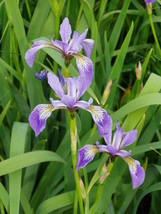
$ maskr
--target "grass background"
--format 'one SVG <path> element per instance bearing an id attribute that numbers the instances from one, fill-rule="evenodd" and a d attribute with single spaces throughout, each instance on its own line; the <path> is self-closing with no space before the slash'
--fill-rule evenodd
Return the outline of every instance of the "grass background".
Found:
<path id="1" fill-rule="evenodd" d="M 57 74 L 57 67 L 65 68 L 64 61 L 59 53 L 46 49 L 39 52 L 32 69 L 28 67 L 24 57 L 27 50 L 38 38 L 45 38 L 49 40 L 53 37 L 59 39 L 59 27 L 64 17 L 68 17 L 73 29 L 81 33 L 88 27 L 88 37 L 93 39 L 95 43 L 91 58 L 94 64 L 94 78 L 91 86 L 83 97 L 85 101 L 91 96 L 95 97 L 101 102 L 104 90 L 110 79 L 115 80 L 111 88 L 111 92 L 107 101 L 103 106 L 112 117 L 115 125 L 118 120 L 126 131 L 137 128 L 139 132 L 137 142 L 133 149 L 133 157 L 139 160 L 146 170 L 146 176 L 144 184 L 136 190 L 132 190 L 129 172 L 126 165 L 120 160 L 116 160 L 110 174 L 102 185 L 95 181 L 89 194 L 90 214 L 111 213 L 136 213 L 159 213 L 161 209 L 160 199 L 161 181 L 161 157 L 160 153 L 161 145 L 161 96 L 160 92 L 161 86 L 161 54 L 150 26 L 150 19 L 145 2 L 140 0 L 111 1 L 107 0 L 96 1 L 92 0 L 65 0 L 32 0 L 0 0 L 0 111 L 0 212 L 13 214 L 24 213 L 73 213 L 75 187 L 70 150 L 70 138 L 68 122 L 65 111 L 55 111 L 48 120 L 46 129 L 36 139 L 28 123 L 28 117 L 30 113 L 37 104 L 49 102 L 49 97 L 54 96 L 46 82 L 41 82 L 34 78 L 34 72 L 47 68 Z M 79 147 L 87 144 L 94 144 L 99 137 L 90 115 L 83 111 L 77 111 L 77 121 L 79 137 Z M 81 177 L 85 184 L 86 191 L 95 172 L 101 165 L 101 156 L 97 155 L 93 162 L 81 172 Z M 160 19 L 161 19 L 160 1 L 158 0 L 152 7 L 152 19 L 159 45 L 161 43 Z M 138 59 L 142 65 L 142 72 L 140 81 L 136 78 L 135 69 Z M 69 71 L 72 76 L 77 74 L 75 60 L 70 63 Z"/>

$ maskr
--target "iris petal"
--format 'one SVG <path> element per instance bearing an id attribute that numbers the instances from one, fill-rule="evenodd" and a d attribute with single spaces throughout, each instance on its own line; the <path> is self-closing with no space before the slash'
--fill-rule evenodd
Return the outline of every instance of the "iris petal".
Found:
<path id="1" fill-rule="evenodd" d="M 39 104 L 41 105 L 37 105 L 31 113 L 29 117 L 29 121 L 30 125 L 34 131 L 35 132 L 35 136 L 37 136 L 42 132 L 46 125 L 46 121 L 48 117 L 50 117 L 51 114 L 54 109 L 52 105 L 50 104 Z"/>
<path id="2" fill-rule="evenodd" d="M 112 145 L 117 149 L 119 148 L 121 142 L 124 132 L 124 130 L 122 130 L 118 122 L 117 125 L 117 130 L 115 132 L 113 139 Z"/>
<path id="3" fill-rule="evenodd" d="M 73 36 L 69 44 L 69 47 L 68 54 L 72 54 L 76 53 L 75 54 L 81 51 L 82 47 L 83 40 L 85 40 L 88 30 L 87 28 L 82 34 L 77 33 L 79 32 L 74 31 Z"/>
<path id="4" fill-rule="evenodd" d="M 136 141 L 137 137 L 137 130 L 131 130 L 131 131 L 126 133 L 123 139 L 121 144 L 121 148 L 123 148 L 132 144 Z"/>
<path id="5" fill-rule="evenodd" d="M 72 32 L 71 27 L 71 26 L 67 17 L 65 18 L 64 19 L 61 25 L 60 26 L 60 31 L 59 32 L 61 36 L 62 41 L 66 43 L 68 43 L 70 37 Z"/>
<path id="6" fill-rule="evenodd" d="M 50 44 L 43 40 L 42 40 L 35 42 L 30 49 L 26 52 L 25 57 L 25 59 L 30 68 L 32 67 L 36 56 L 38 51 L 43 48 L 45 47 L 49 47 L 50 45 Z"/>
<path id="7" fill-rule="evenodd" d="M 105 110 L 98 106 L 95 106 L 91 105 L 89 109 L 87 109 L 92 115 L 92 117 L 97 126 L 100 137 L 101 136 L 109 134 L 110 128 L 111 130 L 112 123 L 112 119 L 107 113 Z"/>
<path id="8" fill-rule="evenodd" d="M 76 170 L 78 171 L 81 168 L 83 168 L 88 164 L 94 159 L 96 153 L 100 151 L 98 150 L 97 146 L 93 145 L 87 145 L 85 146 L 78 151 L 78 158 Z"/>
<path id="9" fill-rule="evenodd" d="M 145 178 L 145 172 L 142 166 L 140 166 L 140 162 L 131 158 L 132 157 L 125 157 L 127 158 L 123 158 L 126 162 L 128 164 L 131 176 L 132 181 L 132 185 L 133 189 L 135 189 L 142 184 Z"/>
<path id="10" fill-rule="evenodd" d="M 127 157 L 131 155 L 131 150 L 129 151 L 123 150 L 120 150 L 114 154 L 121 157 Z"/>
<path id="11" fill-rule="evenodd" d="M 93 101 L 93 100 L 91 97 L 88 102 L 86 101 L 79 101 L 74 104 L 74 107 L 79 108 L 86 110 L 90 108 L 90 106 Z"/>
<path id="12" fill-rule="evenodd" d="M 84 77 L 84 84 L 86 85 L 86 89 L 87 88 L 91 85 L 93 77 L 93 64 L 90 58 L 84 56 L 79 54 L 75 55 L 72 55 L 76 58 L 76 62 L 78 70 L 81 76 Z"/>
<path id="13" fill-rule="evenodd" d="M 52 73 L 50 71 L 47 75 L 48 83 L 50 86 L 52 88 L 59 98 L 60 98 L 64 95 L 64 91 L 62 86 L 60 82 L 58 77 Z"/>
<path id="14" fill-rule="evenodd" d="M 85 39 L 82 44 L 82 45 L 87 57 L 90 57 L 91 55 L 92 50 L 94 45 L 94 40 L 90 39 Z"/>

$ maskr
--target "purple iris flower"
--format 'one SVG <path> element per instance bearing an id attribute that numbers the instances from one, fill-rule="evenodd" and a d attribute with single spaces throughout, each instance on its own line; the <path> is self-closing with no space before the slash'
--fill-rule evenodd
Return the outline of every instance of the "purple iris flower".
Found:
<path id="1" fill-rule="evenodd" d="M 96 142 L 96 145 L 87 145 L 82 148 L 78 151 L 78 160 L 76 170 L 78 170 L 81 168 L 83 168 L 94 159 L 96 153 L 100 152 L 104 152 L 109 154 L 111 158 L 114 158 L 118 156 L 122 158 L 128 165 L 132 180 L 132 185 L 133 189 L 137 188 L 139 186 L 143 183 L 145 177 L 145 173 L 143 168 L 140 165 L 139 161 L 135 160 L 130 157 L 131 151 L 128 151 L 124 150 L 125 147 L 130 145 L 134 143 L 137 137 L 137 130 L 132 130 L 129 132 L 125 133 L 120 127 L 119 123 L 117 123 L 117 127 L 116 132 L 115 132 L 113 137 L 113 141 L 111 141 L 112 135 L 112 124 L 107 134 L 103 136 L 106 143 L 106 145 L 99 145 L 99 142 Z"/>
<path id="2" fill-rule="evenodd" d="M 86 110 L 92 114 L 92 117 L 97 126 L 98 130 L 100 136 L 107 134 L 107 130 L 111 127 L 112 122 L 111 118 L 107 113 L 105 110 L 98 106 L 92 105 L 91 105 L 93 101 L 91 97 L 88 102 L 79 100 L 80 98 L 85 92 L 88 86 L 89 85 L 85 83 L 84 77 L 80 75 L 80 76 L 72 78 L 64 78 L 61 74 L 59 70 L 59 79 L 57 76 L 50 72 L 47 75 L 47 77 L 48 83 L 53 90 L 56 94 L 56 96 L 60 98 L 60 100 L 54 100 L 50 97 L 51 104 L 43 104 L 37 105 L 31 113 L 29 117 L 29 121 L 30 125 L 35 132 L 36 137 L 37 136 L 42 132 L 46 125 L 46 121 L 49 116 L 51 115 L 52 111 L 59 109 L 67 109 L 71 112 L 73 112 L 78 108 L 80 108 Z"/>
<path id="3" fill-rule="evenodd" d="M 146 0 L 146 4 L 154 3 L 156 0 Z"/>
<path id="4" fill-rule="evenodd" d="M 62 40 L 60 41 L 51 39 L 51 43 L 49 43 L 43 40 L 40 40 L 34 43 L 30 49 L 26 52 L 25 58 L 27 63 L 28 63 L 29 67 L 32 67 L 37 53 L 40 49 L 45 48 L 51 48 L 61 53 L 65 60 L 66 67 L 67 66 L 68 66 L 70 62 L 70 60 L 74 57 L 76 58 L 76 62 L 80 75 L 84 75 L 87 76 L 89 84 L 90 85 L 92 81 L 93 75 L 93 70 L 91 70 L 92 64 L 92 62 L 89 57 L 90 57 L 94 45 L 94 41 L 91 39 L 86 39 L 86 34 L 87 36 L 88 29 L 86 29 L 82 34 L 78 34 L 75 30 L 72 38 L 70 41 L 71 33 L 72 33 L 71 26 L 69 22 L 68 18 L 65 18 L 60 26 L 60 30 L 59 32 Z M 83 48 L 86 54 L 86 56 L 84 56 L 79 53 L 82 49 Z"/>

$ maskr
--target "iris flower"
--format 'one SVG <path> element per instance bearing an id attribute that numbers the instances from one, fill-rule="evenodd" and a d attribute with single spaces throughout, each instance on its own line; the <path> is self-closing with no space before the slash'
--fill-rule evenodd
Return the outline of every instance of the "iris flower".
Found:
<path id="1" fill-rule="evenodd" d="M 80 75 L 78 77 L 70 78 L 63 78 L 63 77 L 58 69 L 59 75 L 59 79 L 57 76 L 50 72 L 47 75 L 47 77 L 48 83 L 55 93 L 56 95 L 60 100 L 55 100 L 52 98 L 50 98 L 51 104 L 41 104 L 37 105 L 31 113 L 29 117 L 29 121 L 30 125 L 35 132 L 36 137 L 37 136 L 42 132 L 46 125 L 46 121 L 53 111 L 59 109 L 66 109 L 70 111 L 70 112 L 74 112 L 77 108 L 83 109 L 91 113 L 93 119 L 97 126 L 98 130 L 100 136 L 107 134 L 107 130 L 108 130 L 112 123 L 111 117 L 109 116 L 105 110 L 98 106 L 92 105 L 91 105 L 93 101 L 91 97 L 88 102 L 79 100 L 80 98 L 85 92 L 88 86 L 89 85 L 85 83 L 84 77 Z"/>
<path id="2" fill-rule="evenodd" d="M 34 43 L 30 49 L 26 52 L 25 58 L 27 63 L 28 63 L 29 67 L 32 67 L 37 53 L 40 49 L 45 48 L 51 48 L 57 51 L 62 54 L 63 58 L 64 56 L 66 66 L 68 66 L 70 62 L 70 61 L 74 56 L 76 59 L 76 63 L 80 74 L 87 75 L 87 78 L 89 82 L 89 86 L 91 84 L 93 76 L 93 70 L 91 70 L 90 71 L 92 62 L 89 57 L 90 57 L 94 45 L 94 41 L 91 39 L 86 39 L 86 34 L 87 36 L 88 29 L 86 29 L 82 34 L 78 34 L 75 30 L 72 38 L 70 41 L 71 33 L 72 33 L 71 26 L 69 22 L 68 18 L 65 18 L 60 26 L 60 30 L 59 32 L 61 37 L 61 41 L 51 39 L 51 43 L 49 43 L 44 40 L 40 40 Z M 86 56 L 84 56 L 79 53 L 82 49 L 83 48 L 86 54 Z"/>
<path id="3" fill-rule="evenodd" d="M 154 3 L 156 0 L 146 0 L 146 4 Z"/>
<path id="4" fill-rule="evenodd" d="M 139 186 L 143 183 L 145 177 L 145 173 L 143 168 L 140 165 L 139 161 L 135 160 L 130 157 L 131 151 L 132 150 L 128 151 L 124 150 L 124 148 L 134 143 L 137 137 L 137 130 L 132 130 L 129 132 L 125 133 L 120 127 L 119 123 L 117 123 L 117 127 L 116 132 L 115 132 L 113 137 L 113 141 L 111 141 L 112 135 L 112 123 L 109 130 L 109 132 L 105 135 L 103 136 L 106 143 L 106 145 L 99 145 L 99 142 L 96 142 L 96 145 L 86 145 L 78 151 L 78 160 L 76 170 L 78 170 L 81 168 L 83 168 L 88 164 L 94 159 L 96 153 L 100 152 L 104 152 L 109 154 L 112 159 L 116 157 L 120 157 L 121 158 L 128 164 L 130 173 L 131 174 L 132 184 L 133 189 L 137 188 Z"/>

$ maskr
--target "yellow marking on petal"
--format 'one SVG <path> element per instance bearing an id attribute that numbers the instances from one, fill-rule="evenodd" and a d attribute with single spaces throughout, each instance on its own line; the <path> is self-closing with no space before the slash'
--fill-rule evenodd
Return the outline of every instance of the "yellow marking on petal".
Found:
<path id="1" fill-rule="evenodd" d="M 103 120 L 103 113 L 104 113 L 103 109 L 98 106 L 90 106 L 89 110 L 90 110 L 94 117 L 96 122 L 100 122 L 98 121 L 102 122 Z"/>
<path id="2" fill-rule="evenodd" d="M 93 155 L 99 151 L 99 149 L 95 146 L 94 146 L 90 145 L 92 146 L 88 146 L 85 151 L 85 160 L 88 159 Z"/>
<path id="3" fill-rule="evenodd" d="M 130 165 L 134 172 L 135 174 L 136 170 L 135 160 L 134 160 L 130 157 L 125 157 L 122 159 L 124 159 L 126 163 Z"/>
<path id="4" fill-rule="evenodd" d="M 43 106 L 39 111 L 40 115 L 40 119 L 44 119 L 48 117 L 48 115 L 49 117 L 51 113 L 54 109 L 54 107 L 50 104 L 45 104 L 47 105 L 43 105 Z"/>

